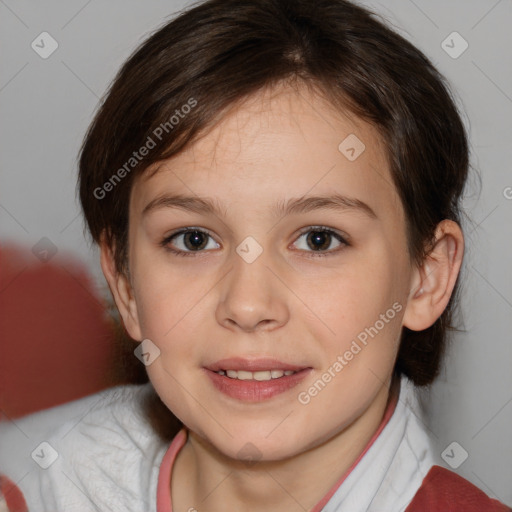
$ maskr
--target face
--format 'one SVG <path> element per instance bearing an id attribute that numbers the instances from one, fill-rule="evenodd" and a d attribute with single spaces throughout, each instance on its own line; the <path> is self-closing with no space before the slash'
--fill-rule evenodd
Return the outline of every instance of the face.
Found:
<path id="1" fill-rule="evenodd" d="M 345 117 L 314 93 L 282 87 L 271 96 L 264 92 L 250 98 L 180 155 L 160 165 L 155 173 L 146 173 L 134 183 L 130 205 L 129 258 L 132 320 L 126 326 L 134 339 L 149 339 L 161 353 L 146 369 L 160 398 L 188 428 L 228 457 L 242 457 L 245 450 L 257 450 L 261 459 L 274 460 L 296 455 L 337 435 L 368 411 L 389 381 L 396 355 L 410 284 L 410 262 L 407 254 L 404 214 L 390 175 L 385 150 L 376 129 L 353 116 Z"/>

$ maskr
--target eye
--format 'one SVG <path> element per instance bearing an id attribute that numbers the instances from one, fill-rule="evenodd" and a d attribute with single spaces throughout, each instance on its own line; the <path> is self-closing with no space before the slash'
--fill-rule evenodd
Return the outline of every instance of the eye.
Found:
<path id="1" fill-rule="evenodd" d="M 193 253 L 203 252 L 204 249 L 210 249 L 219 248 L 219 244 L 216 243 L 208 232 L 198 228 L 186 228 L 172 234 L 163 239 L 160 244 L 165 249 L 179 256 L 193 256 Z M 311 252 L 313 257 L 321 257 L 330 255 L 333 253 L 338 253 L 341 247 L 350 245 L 345 238 L 333 230 L 323 226 L 312 226 L 303 231 L 297 240 L 302 240 L 306 234 L 304 246 L 298 248 L 307 252 Z M 333 243 L 337 245 L 332 249 Z M 208 243 L 210 239 L 212 243 Z"/>
<path id="2" fill-rule="evenodd" d="M 175 233 L 174 233 L 162 240 L 161 245 L 168 250 L 180 256 L 193 256 L 193 252 L 200 252 L 204 249 L 218 248 L 220 246 L 213 247 L 208 243 L 208 239 L 213 240 L 210 234 L 200 229 L 194 228 L 187 228 Z M 172 248 L 177 246 L 177 249 Z"/>
<path id="3" fill-rule="evenodd" d="M 330 255 L 333 253 L 338 253 L 340 249 L 335 248 L 337 247 L 348 246 L 348 242 L 338 233 L 328 228 L 321 226 L 311 226 L 301 233 L 298 240 L 303 239 L 304 235 L 307 235 L 304 240 L 303 246 L 299 248 L 308 252 L 318 253 L 316 254 L 312 254 L 313 257 L 322 257 Z M 337 243 L 334 250 L 329 250 L 327 249 L 332 248 L 333 243 Z M 312 251 L 308 251 L 308 247 L 312 249 Z"/>

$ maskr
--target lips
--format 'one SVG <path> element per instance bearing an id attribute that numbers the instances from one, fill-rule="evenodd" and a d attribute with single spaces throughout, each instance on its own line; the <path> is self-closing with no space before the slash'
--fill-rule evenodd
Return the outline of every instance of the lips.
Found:
<path id="1" fill-rule="evenodd" d="M 258 402 L 269 399 L 291 389 L 297 385 L 309 374 L 312 368 L 287 363 L 274 359 L 266 358 L 256 359 L 230 358 L 217 361 L 204 368 L 215 388 L 231 398 L 251 402 Z"/>

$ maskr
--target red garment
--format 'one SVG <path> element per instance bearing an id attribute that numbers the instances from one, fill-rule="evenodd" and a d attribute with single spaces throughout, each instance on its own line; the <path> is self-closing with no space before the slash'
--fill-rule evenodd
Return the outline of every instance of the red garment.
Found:
<path id="1" fill-rule="evenodd" d="M 3 475 L 0 475 L 0 509 L 7 507 L 7 512 L 28 512 L 27 506 L 23 495 L 19 489 L 10 479 Z"/>
<path id="2" fill-rule="evenodd" d="M 512 509 L 494 499 L 489 498 L 486 494 L 470 482 L 457 474 L 440 466 L 435 465 L 430 470 L 423 481 L 421 486 L 411 502 L 405 511 L 406 512 L 511 512 Z"/>

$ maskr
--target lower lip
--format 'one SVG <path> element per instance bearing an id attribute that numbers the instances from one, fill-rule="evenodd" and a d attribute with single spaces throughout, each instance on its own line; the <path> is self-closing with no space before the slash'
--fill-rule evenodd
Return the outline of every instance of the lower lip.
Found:
<path id="1" fill-rule="evenodd" d="M 248 402 L 260 402 L 271 398 L 277 395 L 285 392 L 297 386 L 310 372 L 312 368 L 307 368 L 290 375 L 265 381 L 233 379 L 219 374 L 213 371 L 205 369 L 209 378 L 217 389 L 229 397 Z"/>

